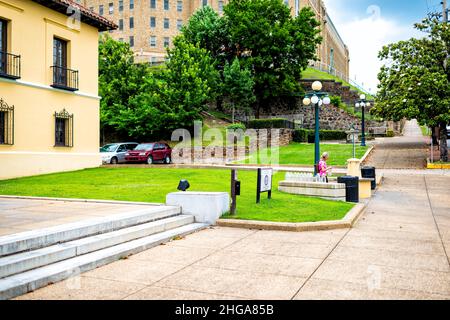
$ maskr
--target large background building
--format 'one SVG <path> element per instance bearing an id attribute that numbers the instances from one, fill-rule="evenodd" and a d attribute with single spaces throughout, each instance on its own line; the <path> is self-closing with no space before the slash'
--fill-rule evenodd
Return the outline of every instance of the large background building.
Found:
<path id="1" fill-rule="evenodd" d="M 93 11 L 113 21 L 119 25 L 119 29 L 110 33 L 117 40 L 126 41 L 130 44 L 136 55 L 136 62 L 143 62 L 158 63 L 165 60 L 166 47 L 171 45 L 174 37 L 179 33 L 181 28 L 196 10 L 203 6 L 209 5 L 221 15 L 223 8 L 229 0 L 78 0 Z M 283 0 L 291 9 L 292 14 L 296 15 L 302 7 L 308 6 L 312 8 L 321 24 L 322 34 L 324 40 L 318 49 L 317 55 L 322 65 L 322 69 L 335 69 L 347 79 L 349 75 L 349 52 L 347 47 L 340 36 L 327 12 L 323 0 Z"/>
<path id="2" fill-rule="evenodd" d="M 115 28 L 114 24 L 88 10 L 78 7 L 80 19 L 73 19 L 66 14 L 69 10 L 73 11 L 72 3 L 65 0 L 46 1 L 42 0 L 0 0 L 0 175 L 1 179 L 101 166 L 101 157 L 99 151 L 99 116 L 100 98 L 98 94 L 98 40 L 99 32 Z"/>

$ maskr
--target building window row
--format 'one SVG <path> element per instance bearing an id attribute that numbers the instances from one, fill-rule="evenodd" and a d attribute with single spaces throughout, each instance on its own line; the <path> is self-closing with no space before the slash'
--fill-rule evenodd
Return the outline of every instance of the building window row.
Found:
<path id="1" fill-rule="evenodd" d="M 156 17 L 150 17 L 150 21 L 149 24 L 151 29 L 156 28 L 157 24 L 157 20 Z M 168 18 L 164 18 L 163 21 L 163 25 L 164 29 L 170 29 L 170 19 Z M 134 17 L 130 17 L 129 20 L 129 29 L 134 29 L 135 26 Z M 179 19 L 177 19 L 177 23 L 176 25 L 178 30 L 182 30 L 181 29 L 183 25 L 183 20 Z M 119 19 L 119 30 L 122 31 L 124 30 L 124 21 L 123 19 Z"/>
<path id="2" fill-rule="evenodd" d="M 71 91 L 78 91 L 79 87 L 79 74 L 77 70 L 70 69 L 68 65 L 68 59 L 69 41 L 54 36 L 53 41 L 53 63 L 50 67 L 52 74 L 52 83 L 49 85 L 54 88 Z M 0 19 L 0 77 L 9 79 L 16 80 L 21 78 L 21 56 L 7 51 L 10 45 L 10 34 L 9 30 L 10 21 L 4 19 Z"/>
<path id="3" fill-rule="evenodd" d="M 183 11 L 183 1 L 181 0 L 177 0 L 176 5 L 176 9 L 179 13 Z M 163 4 L 163 8 L 166 12 L 170 10 L 170 0 L 162 0 Z M 114 14 L 114 2 L 110 2 L 109 4 L 108 2 L 108 12 L 110 15 Z M 124 2 L 125 1 L 122 0 L 118 1 L 118 11 L 123 13 L 124 9 Z M 157 9 L 157 0 L 149 0 L 149 5 L 151 9 Z M 105 13 L 104 11 L 105 7 L 102 3 L 101 5 L 99 5 L 99 13 L 102 17 Z M 134 0 L 130 0 L 129 4 L 129 8 L 130 10 L 134 10 L 134 6 L 135 6 Z M 203 6 L 207 5 L 208 1 L 203 1 Z M 90 9 L 91 11 L 95 11 L 95 8 L 91 6 Z M 218 1 L 220 2 L 218 3 L 222 2 L 223 5 L 223 1 Z"/>
<path id="4" fill-rule="evenodd" d="M 157 37 L 155 36 L 151 36 L 150 39 L 150 47 L 157 47 Z M 163 46 L 165 47 L 169 47 L 170 45 L 170 37 L 164 37 L 163 40 Z"/>
<path id="5" fill-rule="evenodd" d="M 74 143 L 74 116 L 64 109 L 60 112 L 54 112 L 54 147 L 73 147 Z M 0 145 L 14 145 L 14 106 L 10 106 L 2 99 L 0 99 Z"/>

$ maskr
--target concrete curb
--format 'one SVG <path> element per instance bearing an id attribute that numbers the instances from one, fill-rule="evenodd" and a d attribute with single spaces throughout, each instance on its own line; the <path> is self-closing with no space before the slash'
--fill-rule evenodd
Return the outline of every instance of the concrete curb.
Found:
<path id="1" fill-rule="evenodd" d="M 427 170 L 437 170 L 441 169 L 442 170 L 446 170 L 450 169 L 450 163 L 431 163 L 431 160 L 429 159 L 427 159 Z"/>
<path id="2" fill-rule="evenodd" d="M 367 205 L 360 203 L 350 210 L 342 220 L 317 222 L 299 223 L 285 223 L 271 222 L 247 220 L 223 219 L 218 220 L 216 224 L 223 227 L 252 229 L 278 231 L 302 232 L 311 231 L 319 231 L 341 229 L 347 229 L 352 228 L 359 218 L 365 211 Z"/>
<path id="3" fill-rule="evenodd" d="M 109 204 L 132 205 L 158 206 L 167 206 L 161 203 L 133 202 L 124 201 L 106 200 L 85 199 L 69 198 L 64 198 L 42 197 L 24 196 L 4 195 L 0 195 L 0 199 L 12 199 L 35 200 L 53 201 L 72 202 L 79 202 L 90 203 Z"/>
<path id="4" fill-rule="evenodd" d="M 364 163 L 365 161 L 372 152 L 373 151 L 375 147 L 373 146 L 372 145 L 369 149 L 361 159 L 361 163 Z"/>

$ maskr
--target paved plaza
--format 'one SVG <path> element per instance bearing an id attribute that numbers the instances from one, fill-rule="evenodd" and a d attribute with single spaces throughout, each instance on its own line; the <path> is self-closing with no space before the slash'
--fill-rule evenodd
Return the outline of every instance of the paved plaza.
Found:
<path id="1" fill-rule="evenodd" d="M 405 137 L 389 140 L 389 146 L 379 145 L 376 150 L 386 157 L 402 159 L 418 159 L 405 162 L 410 170 L 406 171 L 392 169 L 395 165 L 386 170 L 384 183 L 370 202 L 365 214 L 353 229 L 347 230 L 295 233 L 286 232 L 249 230 L 214 227 L 165 244 L 67 280 L 30 293 L 17 299 L 450 299 L 450 199 L 448 195 L 450 175 L 417 169 L 424 140 L 417 134 L 418 126 L 414 123 L 408 123 Z M 390 162 L 378 154 L 370 160 L 376 165 Z M 387 151 L 395 149 L 394 143 L 400 146 L 399 152 Z"/>
<path id="2" fill-rule="evenodd" d="M 17 199 L 9 197 L 0 198 L 0 236 L 8 235 L 28 231 L 56 226 L 69 223 L 77 222 L 94 218 L 110 216 L 144 208 L 151 206 L 139 205 L 122 204 L 103 202 L 61 201 L 47 200 L 23 199 Z"/>

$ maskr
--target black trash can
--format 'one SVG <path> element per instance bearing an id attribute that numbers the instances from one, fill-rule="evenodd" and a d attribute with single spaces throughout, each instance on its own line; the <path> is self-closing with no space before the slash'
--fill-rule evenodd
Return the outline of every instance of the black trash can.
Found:
<path id="1" fill-rule="evenodd" d="M 362 168 L 361 167 L 361 172 L 362 178 L 369 178 L 374 180 L 371 183 L 371 189 L 374 190 L 376 189 L 376 168 L 374 167 L 366 166 Z"/>
<path id="2" fill-rule="evenodd" d="M 346 202 L 351 202 L 358 203 L 359 201 L 359 177 L 349 176 L 344 176 L 342 177 L 338 177 L 338 183 L 341 183 L 346 185 Z"/>

